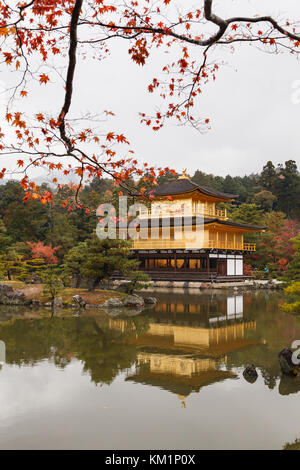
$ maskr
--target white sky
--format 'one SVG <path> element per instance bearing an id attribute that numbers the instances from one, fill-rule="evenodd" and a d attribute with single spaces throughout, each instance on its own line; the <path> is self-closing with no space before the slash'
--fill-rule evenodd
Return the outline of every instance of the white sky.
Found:
<path id="1" fill-rule="evenodd" d="M 158 93 L 149 94 L 146 89 L 153 77 L 159 77 L 162 64 L 173 58 L 161 52 L 154 54 L 144 67 L 140 67 L 131 61 L 127 51 L 130 43 L 120 40 L 112 40 L 110 57 L 102 62 L 94 62 L 78 60 L 74 98 L 72 105 L 72 112 L 92 110 L 98 112 L 108 109 L 116 113 L 117 117 L 112 120 L 110 130 L 118 130 L 127 136 L 139 159 L 156 165 L 169 166 L 179 171 L 184 167 L 192 174 L 196 169 L 217 175 L 242 175 L 260 171 L 267 160 L 272 160 L 275 164 L 290 159 L 295 159 L 300 167 L 299 146 L 300 104 L 296 105 L 292 103 L 293 83 L 300 79 L 300 61 L 288 53 L 280 55 L 271 55 L 258 51 L 255 46 L 237 45 L 233 54 L 228 47 L 225 52 L 220 48 L 216 54 L 217 59 L 224 59 L 227 63 L 217 74 L 217 80 L 205 87 L 203 95 L 196 103 L 199 114 L 211 119 L 211 130 L 203 135 L 188 126 L 179 127 L 170 122 L 158 133 L 140 124 L 139 111 L 153 112 L 160 103 Z M 233 16 L 237 14 L 267 14 L 286 19 L 300 20 L 299 0 L 220 0 L 215 2 L 214 11 L 221 16 Z M 47 106 L 60 110 L 62 102 L 62 95 L 53 84 L 31 104 L 43 110 Z"/>
<path id="2" fill-rule="evenodd" d="M 211 118 L 211 130 L 204 135 L 199 133 L 189 126 L 180 127 L 170 123 L 162 130 L 157 133 L 139 124 L 138 111 L 150 111 L 158 105 L 158 94 L 150 94 L 145 91 L 152 77 L 159 75 L 161 59 L 156 56 L 143 67 L 139 67 L 130 60 L 124 42 L 116 42 L 111 55 L 99 68 L 99 74 L 91 77 L 85 64 L 79 66 L 77 77 L 89 85 L 81 88 L 79 100 L 83 103 L 93 101 L 96 97 L 100 107 L 109 108 L 117 114 L 119 127 L 128 137 L 140 159 L 159 165 L 169 166 L 179 170 L 186 166 L 191 173 L 198 169 L 210 173 L 224 175 L 242 175 L 261 170 L 266 161 L 270 159 L 276 164 L 292 158 L 300 164 L 299 140 L 300 106 L 292 103 L 292 85 L 296 80 L 300 80 L 300 62 L 291 54 L 273 55 L 265 54 L 248 45 L 237 46 L 233 55 L 228 48 L 224 56 L 220 49 L 216 57 L 225 59 L 229 63 L 218 72 L 216 81 L 205 89 L 202 97 L 197 102 L 200 114 Z M 300 20 L 299 0 L 242 0 L 223 0 L 215 2 L 215 12 L 220 15 L 233 16 L 237 14 L 273 14 Z M 163 60 L 171 60 L 164 55 Z"/>

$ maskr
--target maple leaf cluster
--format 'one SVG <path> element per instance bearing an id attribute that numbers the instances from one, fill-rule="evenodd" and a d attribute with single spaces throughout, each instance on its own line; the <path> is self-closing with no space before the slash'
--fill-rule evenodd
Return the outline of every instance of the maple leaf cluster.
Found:
<path id="1" fill-rule="evenodd" d="M 157 175 L 166 172 L 163 167 L 139 164 L 127 136 L 122 132 L 99 130 L 99 125 L 91 125 L 95 121 L 92 116 L 79 116 L 73 97 L 74 79 L 77 61 L 89 54 L 95 59 L 95 69 L 104 66 L 102 59 L 109 55 L 111 41 L 127 41 L 129 57 L 139 66 L 144 66 L 149 59 L 153 48 L 172 57 L 170 63 L 164 63 L 162 69 L 153 71 L 154 77 L 145 85 L 149 94 L 159 92 L 159 98 L 164 105 L 154 113 L 141 110 L 140 121 L 158 132 L 169 118 L 180 124 L 188 123 L 202 132 L 210 128 L 211 120 L 209 116 L 200 116 L 196 105 L 207 83 L 214 80 L 222 62 L 216 61 L 215 51 L 227 46 L 233 49 L 236 43 L 254 44 L 266 52 L 286 51 L 297 56 L 300 52 L 300 38 L 297 22 L 289 20 L 279 22 L 269 16 L 221 18 L 213 10 L 214 0 L 203 0 L 201 7 L 193 8 L 189 2 L 178 5 L 175 0 L 162 0 L 152 3 L 148 0 L 134 0 L 129 2 L 98 0 L 29 0 L 17 3 L 12 0 L 0 1 L 0 52 L 2 71 L 10 71 L 12 77 L 6 92 L 5 122 L 0 130 L 0 152 L 6 159 L 8 155 L 16 159 L 16 171 L 23 174 L 21 184 L 27 192 L 25 199 L 35 198 L 46 204 L 51 201 L 52 193 L 42 192 L 29 177 L 31 167 L 40 167 L 66 175 L 75 175 L 77 179 L 76 200 L 65 206 L 81 205 L 78 196 L 85 180 L 89 178 L 109 176 L 126 191 L 130 191 L 130 182 L 143 177 L 149 184 L 156 184 Z M 50 87 L 63 89 L 64 99 L 59 105 L 55 115 L 50 115 L 36 97 L 36 86 L 46 93 Z M 26 103 L 29 99 L 36 104 L 36 113 L 27 112 Z M 0 178 L 4 178 L 8 170 L 0 165 Z M 57 69 L 64 80 L 61 85 L 57 80 Z M 60 177 L 53 177 L 53 183 L 60 187 Z M 106 118 L 113 117 L 112 111 L 103 111 Z"/>

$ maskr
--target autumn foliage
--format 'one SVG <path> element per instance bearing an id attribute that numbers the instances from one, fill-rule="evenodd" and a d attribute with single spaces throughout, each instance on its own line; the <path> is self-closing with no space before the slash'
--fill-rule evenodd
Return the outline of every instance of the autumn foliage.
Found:
<path id="1" fill-rule="evenodd" d="M 76 63 L 88 55 L 95 59 L 95 71 L 100 76 L 99 70 L 104 64 L 103 60 L 110 52 L 111 41 L 126 41 L 130 58 L 140 67 L 146 63 L 154 49 L 161 53 L 170 52 L 171 61 L 164 63 L 162 69 L 149 78 L 144 89 L 166 102 L 158 111 L 140 110 L 140 122 L 157 132 L 170 118 L 181 124 L 189 123 L 196 128 L 204 131 L 210 127 L 211 120 L 210 116 L 200 116 L 196 104 L 208 81 L 214 81 L 221 64 L 216 62 L 213 51 L 221 47 L 233 48 L 239 42 L 254 44 L 267 53 L 286 51 L 298 56 L 300 43 L 297 22 L 287 18 L 278 21 L 270 16 L 237 17 L 223 18 L 219 16 L 213 0 L 203 0 L 195 9 L 190 2 L 177 3 L 173 0 L 159 0 L 153 4 L 146 0 L 126 2 L 99 0 L 28 0 L 24 2 L 0 1 L 0 52 L 2 72 L 12 72 L 6 91 L 5 121 L 0 132 L 0 151 L 4 158 L 11 157 L 15 163 L 15 169 L 23 175 L 21 183 L 26 192 L 25 200 L 39 199 L 46 204 L 52 200 L 52 192 L 42 190 L 34 182 L 30 172 L 31 167 L 42 167 L 65 175 L 72 174 L 77 178 L 77 197 L 66 206 L 71 210 L 83 206 L 78 195 L 85 179 L 109 176 L 126 190 L 131 192 L 134 178 L 145 178 L 145 182 L 156 184 L 158 174 L 167 173 L 169 169 L 148 164 L 140 165 L 131 146 L 130 139 L 121 132 L 117 132 L 112 129 L 104 132 L 91 115 L 81 116 L 73 99 L 74 77 L 76 73 Z M 53 114 L 49 113 L 45 104 L 36 98 L 37 85 L 42 91 L 54 86 L 58 96 L 62 90 L 64 97 Z M 114 112 L 104 109 L 101 118 L 111 118 Z M 8 170 L 1 164 L 0 169 L 0 178 L 4 178 Z M 27 107 L 28 100 L 37 105 L 35 111 Z M 56 72 L 59 68 L 63 81 L 58 81 Z M 55 177 L 52 182 L 60 187 L 60 178 Z"/>
<path id="2" fill-rule="evenodd" d="M 46 263 L 51 264 L 55 264 L 59 261 L 55 253 L 62 247 L 58 246 L 53 248 L 49 245 L 49 246 L 45 245 L 44 243 L 40 241 L 36 242 L 31 242 L 27 241 L 27 243 L 30 247 L 32 252 L 32 258 L 43 259 Z"/>

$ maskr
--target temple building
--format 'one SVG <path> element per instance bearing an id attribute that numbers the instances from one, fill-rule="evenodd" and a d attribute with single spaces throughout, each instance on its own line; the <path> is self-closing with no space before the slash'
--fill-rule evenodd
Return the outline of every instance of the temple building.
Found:
<path id="1" fill-rule="evenodd" d="M 228 220 L 226 210 L 220 210 L 215 206 L 219 203 L 234 201 L 237 195 L 224 193 L 201 186 L 193 182 L 183 170 L 183 174 L 173 181 L 153 188 L 145 194 L 145 201 L 151 202 L 151 207 L 142 206 L 139 214 L 137 230 L 133 243 L 133 255 L 140 260 L 140 269 L 149 274 L 153 280 L 198 281 L 212 280 L 219 281 L 244 279 L 243 260 L 245 254 L 256 250 L 255 244 L 244 242 L 244 233 L 264 231 L 266 227 L 238 223 Z"/>

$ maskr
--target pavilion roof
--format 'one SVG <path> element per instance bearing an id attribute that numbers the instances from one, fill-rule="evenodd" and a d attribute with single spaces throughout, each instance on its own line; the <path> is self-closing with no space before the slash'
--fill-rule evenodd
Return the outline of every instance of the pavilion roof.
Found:
<path id="1" fill-rule="evenodd" d="M 192 192 L 199 192 L 205 195 L 224 200 L 231 200 L 237 198 L 238 195 L 234 194 L 229 194 L 225 193 L 199 185 L 187 177 L 180 177 L 173 181 L 157 186 L 152 189 L 147 191 L 145 194 L 159 197 L 166 196 L 179 195 Z"/>

